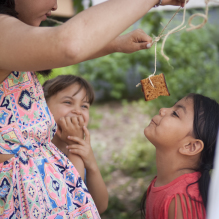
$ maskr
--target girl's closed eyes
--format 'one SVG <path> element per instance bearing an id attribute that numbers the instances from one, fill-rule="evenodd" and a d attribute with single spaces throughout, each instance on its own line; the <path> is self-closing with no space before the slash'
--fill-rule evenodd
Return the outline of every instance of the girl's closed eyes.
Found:
<path id="1" fill-rule="evenodd" d="M 70 101 L 66 101 L 63 103 L 68 104 L 70 105 L 72 103 Z"/>
<path id="2" fill-rule="evenodd" d="M 179 118 L 179 115 L 175 112 L 177 111 L 173 111 L 172 114 L 174 116 L 175 116 Z"/>
<path id="3" fill-rule="evenodd" d="M 89 106 L 87 105 L 82 105 L 82 108 L 89 109 Z"/>

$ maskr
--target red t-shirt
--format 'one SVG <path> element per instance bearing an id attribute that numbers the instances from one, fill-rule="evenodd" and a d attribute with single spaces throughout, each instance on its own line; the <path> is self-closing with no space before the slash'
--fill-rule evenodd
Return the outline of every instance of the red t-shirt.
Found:
<path id="1" fill-rule="evenodd" d="M 188 187 L 188 190 L 186 191 L 187 186 L 191 183 L 196 182 L 200 176 L 200 172 L 195 172 L 193 173 L 185 174 L 177 178 L 168 184 L 160 187 L 154 187 L 156 180 L 156 176 L 150 185 L 147 192 L 146 207 L 146 219 L 168 219 L 168 214 L 169 206 L 172 200 L 175 199 L 175 219 L 177 219 L 177 201 L 180 201 L 184 219 L 206 219 L 206 213 L 204 205 L 198 187 L 198 182 Z M 198 201 L 191 200 L 193 199 Z M 189 194 L 188 196 L 187 191 Z"/>

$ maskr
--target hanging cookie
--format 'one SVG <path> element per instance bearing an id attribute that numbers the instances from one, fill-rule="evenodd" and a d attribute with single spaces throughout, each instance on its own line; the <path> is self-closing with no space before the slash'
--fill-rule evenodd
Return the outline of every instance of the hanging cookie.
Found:
<path id="1" fill-rule="evenodd" d="M 155 99 L 160 96 L 170 96 L 170 94 L 168 90 L 165 78 L 163 73 L 161 73 L 161 74 L 153 76 L 152 76 L 149 78 L 148 78 L 141 80 L 142 89 L 143 93 L 144 91 L 145 101 L 149 101 Z"/>

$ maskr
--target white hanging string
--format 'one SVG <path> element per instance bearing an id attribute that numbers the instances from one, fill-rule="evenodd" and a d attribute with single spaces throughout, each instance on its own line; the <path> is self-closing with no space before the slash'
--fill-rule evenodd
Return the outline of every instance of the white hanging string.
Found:
<path id="1" fill-rule="evenodd" d="M 205 0 L 206 7 L 205 14 L 199 13 L 197 13 L 191 16 L 188 21 L 190 28 L 187 29 L 187 31 L 191 31 L 193 30 L 202 28 L 208 21 L 209 3 L 211 2 L 218 3 L 219 3 L 219 1 L 209 0 Z M 204 19 L 202 23 L 198 25 L 194 25 L 193 26 L 192 21 L 195 17 L 203 17 Z"/>
<path id="2" fill-rule="evenodd" d="M 165 36 L 164 40 L 162 44 L 161 53 L 164 58 L 168 61 L 169 59 L 164 53 L 164 47 L 166 40 L 168 37 L 168 36 L 172 34 L 180 31 L 186 27 L 187 26 L 183 27 L 182 26 L 185 22 L 186 3 L 187 0 L 185 0 L 185 5 L 184 9 L 183 20 L 181 24 L 167 33 L 162 35 L 162 34 L 165 30 L 176 15 L 179 11 L 181 8 L 180 6 L 178 9 L 167 24 L 162 30 L 160 34 L 156 37 L 154 39 L 152 43 L 152 45 L 155 44 L 155 69 L 153 74 L 152 74 L 148 77 L 151 84 L 154 88 L 153 82 L 152 84 L 151 77 L 152 77 L 156 74 L 156 70 L 157 56 L 157 44 L 160 40 L 161 38 Z M 142 84 L 140 83 L 135 86 L 138 87 Z"/>
<path id="3" fill-rule="evenodd" d="M 181 7 L 179 8 L 173 16 L 168 23 L 163 29 L 159 35 L 158 37 L 155 37 L 153 42 L 152 45 L 155 44 L 155 70 L 153 74 L 152 74 L 148 77 L 151 84 L 154 88 L 154 86 L 150 78 L 156 74 L 157 53 L 157 43 L 163 36 L 164 38 L 164 39 L 162 43 L 161 51 L 161 55 L 168 61 L 169 61 L 169 57 L 168 56 L 164 54 L 164 48 L 167 38 L 172 34 L 180 31 L 186 28 L 186 24 L 184 27 L 186 12 L 186 4 L 187 0 L 185 0 L 185 4 L 184 8 L 183 19 L 181 24 L 175 28 L 167 32 L 169 33 L 162 35 L 161 35 L 178 12 L 181 8 Z M 205 14 L 197 13 L 193 15 L 189 18 L 188 23 L 190 27 L 190 28 L 185 29 L 188 31 L 192 31 L 193 30 L 202 28 L 207 22 L 208 21 L 209 3 L 212 2 L 219 3 L 219 1 L 211 0 L 205 0 L 206 7 Z M 197 25 L 193 25 L 192 22 L 193 19 L 198 16 L 204 18 L 204 20 L 201 24 Z M 135 86 L 137 87 L 141 85 L 141 83 L 140 83 Z"/>

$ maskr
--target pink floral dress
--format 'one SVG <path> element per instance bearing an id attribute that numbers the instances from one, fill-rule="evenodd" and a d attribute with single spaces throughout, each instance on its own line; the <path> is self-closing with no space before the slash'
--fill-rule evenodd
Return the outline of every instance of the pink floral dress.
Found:
<path id="1" fill-rule="evenodd" d="M 43 218 L 50 219 L 60 219 L 64 218 L 68 219 L 72 218 L 79 219 L 99 219 L 100 217 L 91 196 L 75 168 L 63 154 L 51 143 L 51 141 L 56 131 L 56 124 L 49 110 L 45 101 L 42 88 L 35 74 L 31 72 L 12 72 L 0 86 L 0 154 L 12 154 L 15 156 L 7 161 L 0 164 L 0 218 L 17 219 L 21 218 L 24 219 L 39 219 Z"/>

